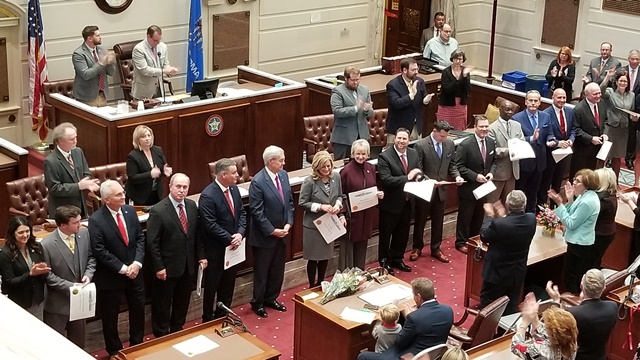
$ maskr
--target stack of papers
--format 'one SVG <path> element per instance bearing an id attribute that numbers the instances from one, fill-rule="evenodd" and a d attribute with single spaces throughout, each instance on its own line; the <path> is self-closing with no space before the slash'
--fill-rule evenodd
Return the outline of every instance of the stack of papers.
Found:
<path id="1" fill-rule="evenodd" d="M 372 323 L 374 319 L 376 314 L 370 310 L 364 309 L 359 310 L 357 309 L 352 309 L 346 306 L 340 315 L 340 318 L 344 320 L 352 321 L 360 323 L 368 324 Z"/>
<path id="2" fill-rule="evenodd" d="M 397 284 L 391 284 L 372 291 L 358 296 L 360 299 L 372 305 L 380 307 L 385 305 L 394 303 L 396 302 L 413 296 L 412 290 L 408 287 L 403 285 Z"/>

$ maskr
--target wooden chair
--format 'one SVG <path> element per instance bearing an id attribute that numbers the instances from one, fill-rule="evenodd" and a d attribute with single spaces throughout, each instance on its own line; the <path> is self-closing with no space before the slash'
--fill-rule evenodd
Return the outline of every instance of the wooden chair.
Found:
<path id="1" fill-rule="evenodd" d="M 27 218 L 32 225 L 38 225 L 47 223 L 48 213 L 48 190 L 45 184 L 44 175 L 39 175 L 11 181 L 6 183 L 9 197 L 9 213 L 14 216 L 23 216 Z"/>
<path id="2" fill-rule="evenodd" d="M 50 128 L 54 128 L 55 126 L 59 125 L 59 121 L 56 119 L 50 99 L 50 94 L 54 93 L 58 93 L 70 98 L 73 98 L 73 91 L 74 79 L 64 79 L 66 80 L 51 81 L 43 83 L 43 91 L 44 95 L 43 110 L 47 112 L 47 117 L 49 120 Z"/>
<path id="3" fill-rule="evenodd" d="M 242 155 L 235 156 L 230 158 L 231 160 L 235 161 L 237 168 L 238 175 L 237 184 L 241 184 L 246 182 L 250 182 L 253 178 L 250 174 L 247 160 L 246 155 L 242 154 Z M 216 177 L 215 167 L 218 160 L 208 163 L 208 168 L 210 175 L 211 181 L 214 181 Z"/>
<path id="4" fill-rule="evenodd" d="M 370 145 L 379 146 L 385 147 L 387 142 L 386 124 L 387 116 L 387 109 L 375 109 L 373 115 L 368 118 L 368 121 L 370 133 Z"/>
<path id="5" fill-rule="evenodd" d="M 119 182 L 124 189 L 127 179 L 126 162 L 118 163 L 110 164 L 88 168 L 93 178 L 98 179 L 101 183 L 107 180 L 114 180 Z M 102 202 L 98 194 L 87 191 L 86 195 L 87 211 L 89 216 L 101 206 Z"/>
<path id="6" fill-rule="evenodd" d="M 115 44 L 113 48 L 116 55 L 116 60 L 121 82 L 120 86 L 121 86 L 125 100 L 129 101 L 133 100 L 131 92 L 134 65 L 132 59 L 132 54 L 133 48 L 141 41 L 135 40 L 137 41 L 132 41 Z M 171 81 L 165 78 L 163 83 L 168 85 L 168 89 L 171 95 L 174 95 Z"/>
<path id="7" fill-rule="evenodd" d="M 327 115 L 321 115 L 305 117 L 303 118 L 304 128 L 304 136 L 303 140 L 306 152 L 307 162 L 312 163 L 314 154 L 322 150 L 327 150 L 331 155 L 333 152 L 332 146 L 330 140 L 334 119 L 332 113 Z"/>
<path id="8" fill-rule="evenodd" d="M 509 300 L 508 296 L 502 296 L 479 311 L 467 308 L 463 316 L 459 321 L 454 323 L 449 335 L 454 339 L 460 342 L 462 349 L 468 349 L 488 341 L 494 337 L 501 318 L 508 304 Z M 469 315 L 475 316 L 474 321 L 468 331 L 460 326 L 467 320 Z"/>

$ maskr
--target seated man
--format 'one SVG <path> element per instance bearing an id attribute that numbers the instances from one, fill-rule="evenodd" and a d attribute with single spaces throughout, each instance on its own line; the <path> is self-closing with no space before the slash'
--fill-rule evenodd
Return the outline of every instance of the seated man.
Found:
<path id="1" fill-rule="evenodd" d="M 398 360 L 402 355 L 409 354 L 414 355 L 427 348 L 437 345 L 446 343 L 451 328 L 453 323 L 453 311 L 451 307 L 447 305 L 439 304 L 435 299 L 435 293 L 432 281 L 426 278 L 416 278 L 411 283 L 413 294 L 413 299 L 416 303 L 417 309 L 406 316 L 404 326 L 398 335 L 396 342 L 393 346 L 381 353 L 367 352 L 363 352 L 358 355 L 357 360 Z"/>
<path id="2" fill-rule="evenodd" d="M 605 279 L 601 271 L 597 269 L 590 269 L 583 276 L 581 282 L 581 294 L 582 302 L 580 305 L 567 308 L 566 310 L 572 314 L 576 320 L 578 331 L 578 338 L 577 336 L 578 348 L 575 360 L 584 360 L 589 359 L 598 360 L 602 360 L 606 359 L 606 345 L 617 319 L 617 306 L 614 302 L 600 299 L 605 286 Z M 549 280 L 546 291 L 554 302 L 560 303 L 560 295 L 557 287 Z"/>

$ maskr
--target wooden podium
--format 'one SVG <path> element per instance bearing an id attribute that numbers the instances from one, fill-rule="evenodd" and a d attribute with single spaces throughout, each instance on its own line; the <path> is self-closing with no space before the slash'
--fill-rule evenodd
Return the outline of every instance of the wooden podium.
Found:
<path id="1" fill-rule="evenodd" d="M 632 359 L 636 350 L 636 346 L 640 340 L 640 314 L 636 314 L 639 306 L 632 301 L 627 299 L 623 306 L 622 303 L 625 300 L 629 290 L 629 285 L 617 289 L 611 292 L 607 295 L 607 299 L 613 301 L 620 306 L 618 316 L 624 311 L 625 319 L 618 320 L 615 325 L 610 336 L 606 351 L 609 359 L 616 360 L 623 360 Z M 636 281 L 635 285 L 640 284 Z"/>

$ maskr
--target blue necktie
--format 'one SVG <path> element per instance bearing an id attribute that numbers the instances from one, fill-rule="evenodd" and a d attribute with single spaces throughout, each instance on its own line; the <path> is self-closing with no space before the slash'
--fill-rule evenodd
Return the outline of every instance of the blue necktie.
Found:
<path id="1" fill-rule="evenodd" d="M 439 158 L 441 158 L 442 154 L 441 146 L 439 142 L 436 142 L 436 151 Z"/>
<path id="2" fill-rule="evenodd" d="M 531 123 L 534 130 L 537 126 L 537 121 L 535 113 L 534 115 L 531 115 Z"/>

